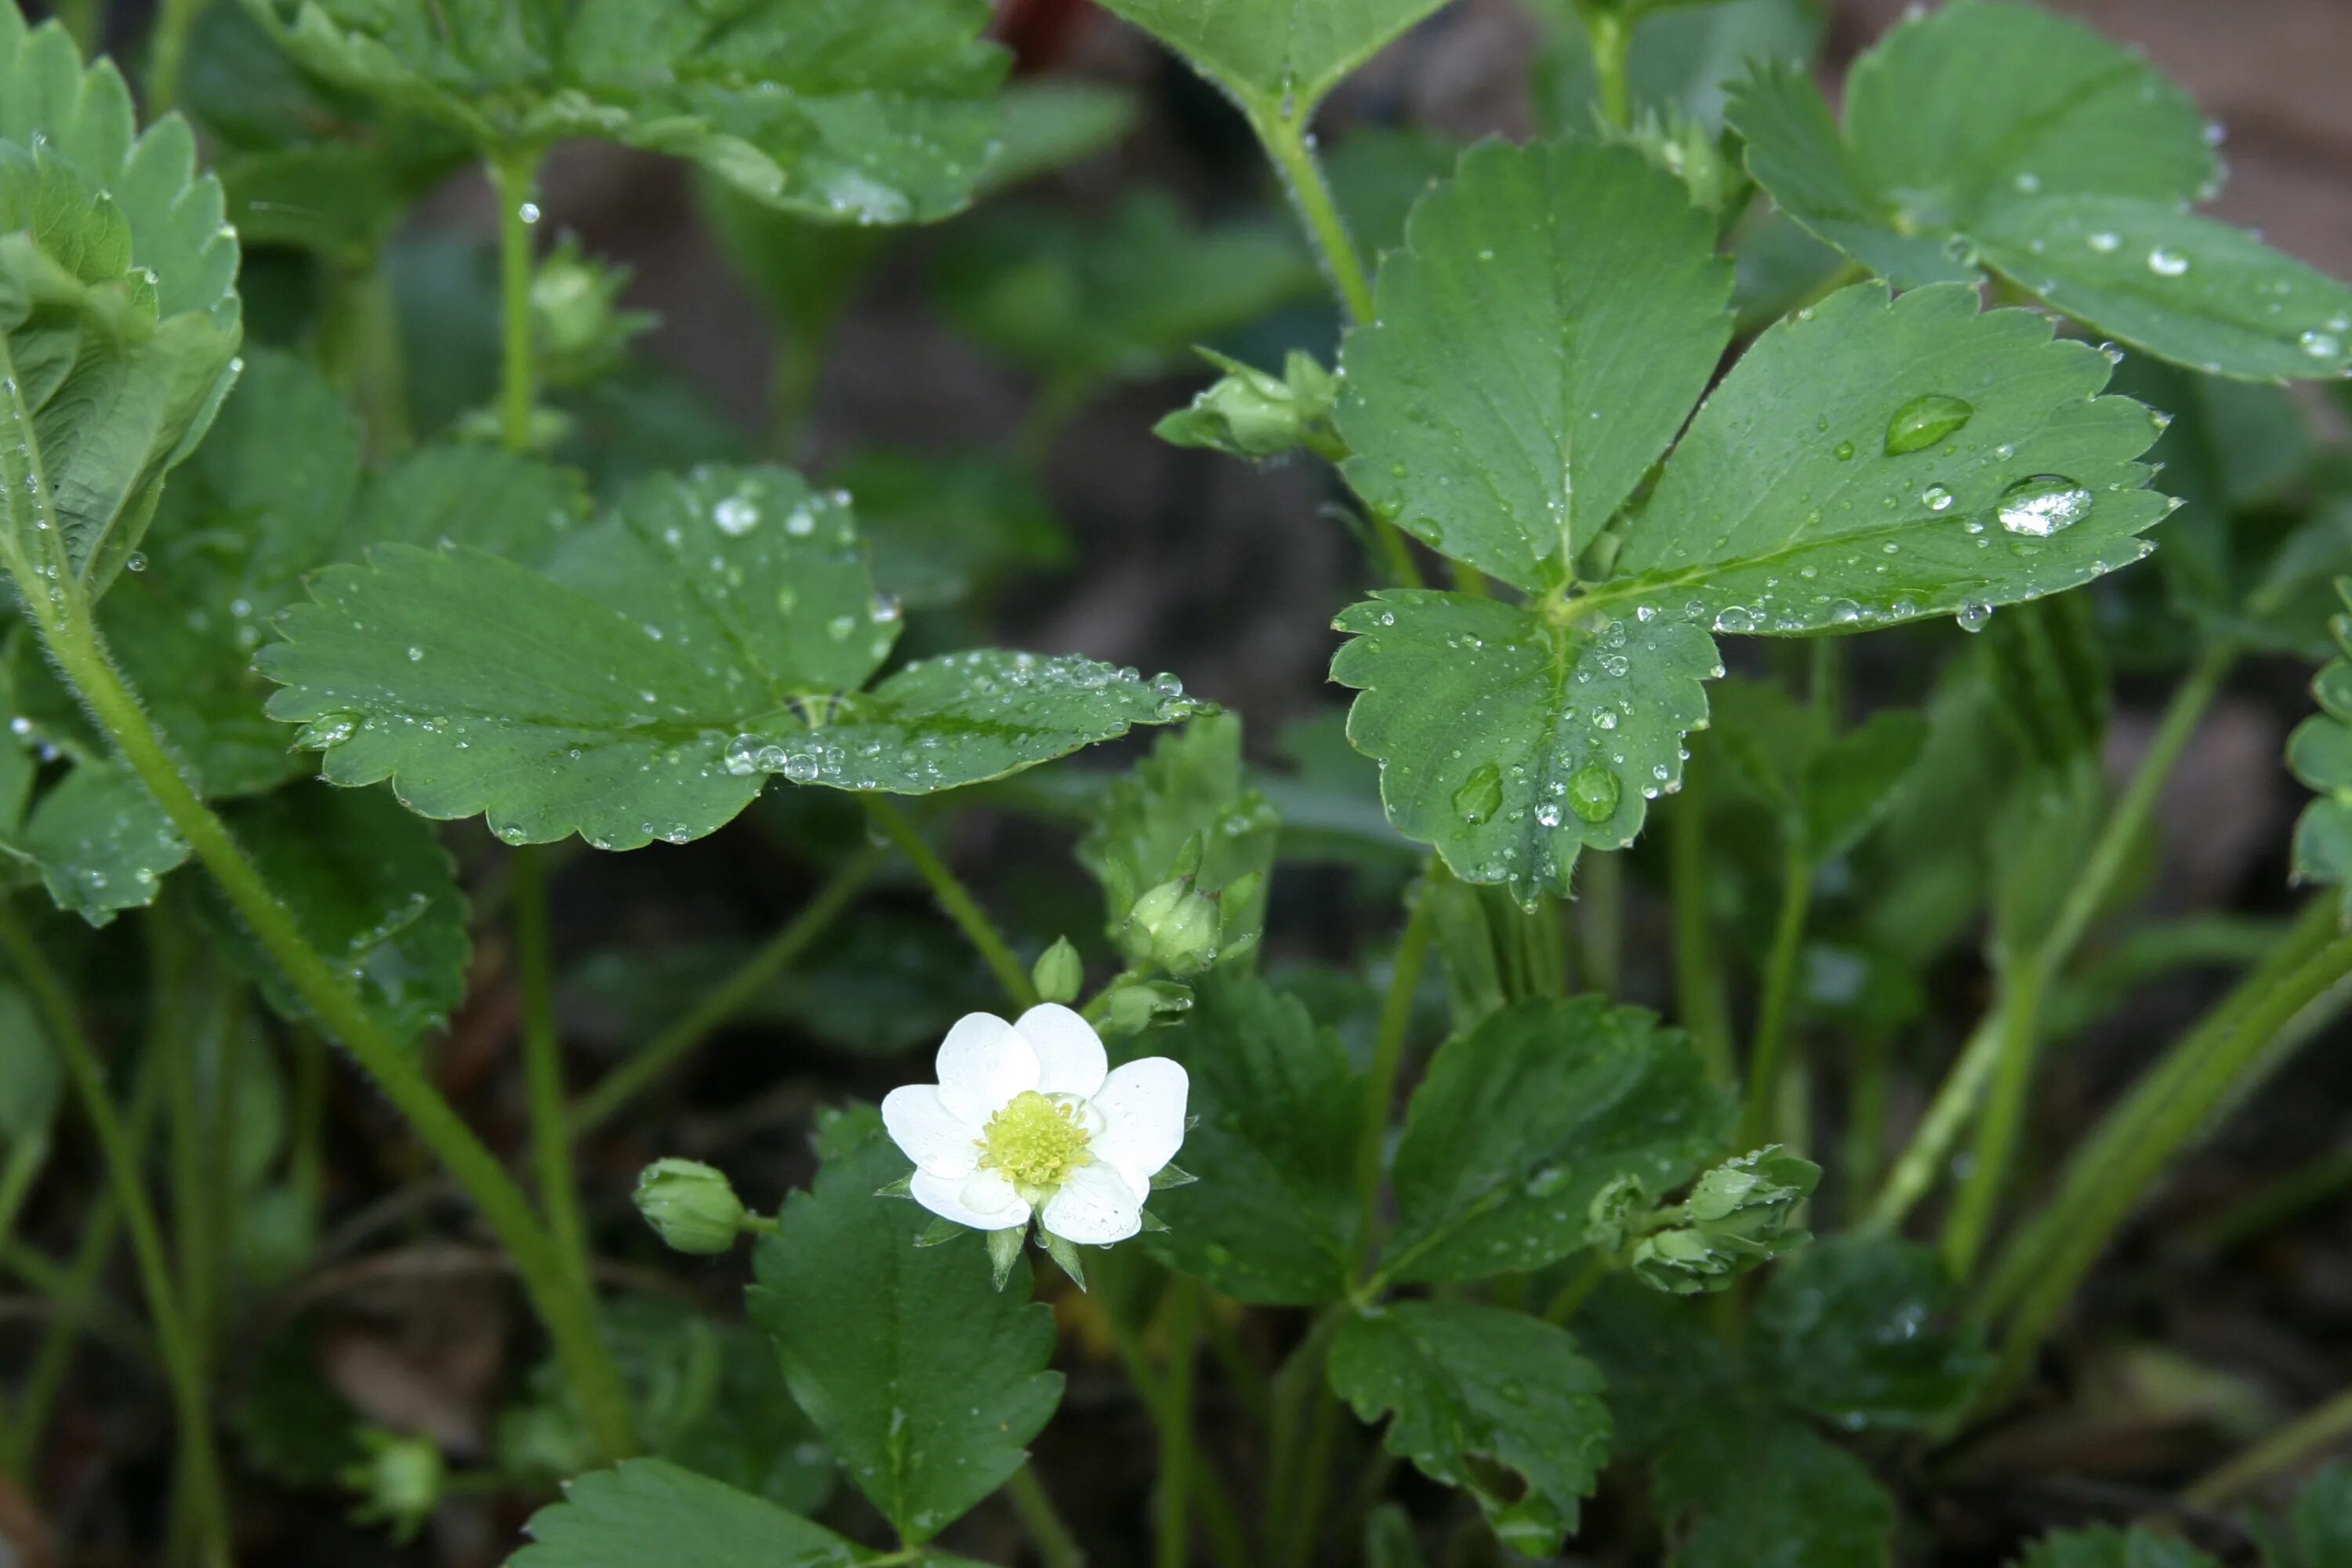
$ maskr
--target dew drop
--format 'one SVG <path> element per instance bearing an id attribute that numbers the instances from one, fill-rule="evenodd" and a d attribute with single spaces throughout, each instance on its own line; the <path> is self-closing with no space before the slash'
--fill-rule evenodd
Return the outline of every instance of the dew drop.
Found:
<path id="1" fill-rule="evenodd" d="M 2161 246 L 2151 248 L 2147 258 L 2147 267 L 2159 277 L 2177 278 L 2186 273 L 2189 267 L 2189 258 L 2179 251 Z"/>
<path id="2" fill-rule="evenodd" d="M 1993 608 L 1990 605 L 1982 603 L 1969 603 L 1962 605 L 1957 613 L 1956 621 L 1963 631 L 1973 634 L 1981 631 L 1992 616 Z"/>
<path id="3" fill-rule="evenodd" d="M 1605 768 L 1595 765 L 1582 768 L 1570 780 L 1568 803 L 1579 817 L 1589 823 L 1602 823 L 1615 814 L 1620 795 L 1620 784 L 1614 774 Z"/>
<path id="4" fill-rule="evenodd" d="M 1487 822 L 1500 806 L 1503 795 L 1500 770 L 1496 763 L 1489 762 L 1478 766 L 1452 795 L 1453 807 L 1466 825 L 1475 826 Z"/>
<path id="5" fill-rule="evenodd" d="M 1932 511 L 1942 512 L 1950 507 L 1953 499 L 1950 490 L 1938 484 L 1930 484 L 1921 493 L 1920 500 Z"/>
<path id="6" fill-rule="evenodd" d="M 2338 357 L 2343 353 L 2340 340 L 2332 334 L 2314 330 L 2302 332 L 2298 340 L 2299 345 L 2305 354 L 2317 359 L 2331 359 Z"/>
<path id="7" fill-rule="evenodd" d="M 2030 477 L 2010 487 L 2000 498 L 1996 513 L 2003 528 L 2013 534 L 2047 537 L 2078 522 L 2091 511 L 2095 500 L 2089 489 L 2064 476 L 2046 474 Z"/>
<path id="8" fill-rule="evenodd" d="M 1855 453 L 1854 444 L 1850 440 L 1843 440 L 1834 447 L 1833 453 L 1835 459 L 1842 462 L 1851 460 Z"/>
<path id="9" fill-rule="evenodd" d="M 1925 394 L 1904 404 L 1890 416 L 1883 445 L 1886 455 L 1896 456 L 1921 450 L 1947 438 L 1966 426 L 1975 412 L 1973 405 L 1959 398 L 1943 394 Z"/>

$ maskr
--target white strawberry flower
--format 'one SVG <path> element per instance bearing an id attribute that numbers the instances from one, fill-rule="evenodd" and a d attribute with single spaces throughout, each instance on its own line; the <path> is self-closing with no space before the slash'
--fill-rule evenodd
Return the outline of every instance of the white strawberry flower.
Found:
<path id="1" fill-rule="evenodd" d="M 1011 1023 L 989 1014 L 969 1014 L 953 1025 L 937 1055 L 938 1083 L 903 1086 L 887 1095 L 880 1109 L 888 1135 L 917 1165 L 907 1190 L 924 1207 L 950 1221 L 991 1233 L 1017 1232 L 1034 1216 L 1049 1237 L 1101 1246 L 1134 1236 L 1143 1226 L 1142 1205 L 1183 1141 L 1189 1081 L 1183 1066 L 1167 1058 L 1146 1058 L 1108 1071 L 1106 1050 L 1092 1026 L 1069 1007 L 1045 1003 Z"/>

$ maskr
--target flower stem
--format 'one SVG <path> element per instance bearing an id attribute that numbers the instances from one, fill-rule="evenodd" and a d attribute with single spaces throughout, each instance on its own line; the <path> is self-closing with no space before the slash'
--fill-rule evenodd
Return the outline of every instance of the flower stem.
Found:
<path id="1" fill-rule="evenodd" d="M 1588 36 L 1595 71 L 1601 111 L 1610 124 L 1622 129 L 1631 123 L 1629 64 L 1633 28 L 1631 20 L 1604 5 L 1580 6 Z"/>
<path id="2" fill-rule="evenodd" d="M 1359 1268 L 1369 1262 L 1375 1249 L 1383 1151 L 1404 1046 L 1431 940 L 1438 881 L 1445 875 L 1442 860 L 1433 856 L 1411 900 L 1411 908 L 1393 959 L 1391 976 L 1381 1013 L 1362 1102 L 1356 1152 L 1356 1178 L 1359 1205 Z"/>
<path id="3" fill-rule="evenodd" d="M 333 262 L 325 268 L 324 289 L 316 332 L 318 355 L 326 373 L 347 395 L 362 417 L 370 457 L 379 458 L 404 451 L 414 444 L 396 304 L 382 252 L 373 250 Z"/>
<path id="4" fill-rule="evenodd" d="M 535 393 L 530 294 L 532 276 L 531 226 L 537 216 L 534 203 L 540 155 L 535 148 L 506 149 L 491 156 L 489 171 L 499 209 L 502 331 L 502 367 L 500 398 L 502 444 L 510 450 L 525 451 L 530 448 Z"/>
<path id="5" fill-rule="evenodd" d="M 2215 1109 L 2308 1009 L 2340 992 L 2352 972 L 2352 934 L 2336 934 L 2284 976 L 2266 965 L 2245 981 L 2200 1026 L 2183 1038 L 2107 1118 L 2074 1159 L 2057 1194 L 1994 1271 L 1978 1311 L 1986 1316 L 2016 1300 L 1986 1398 L 2007 1392 L 2021 1378 L 2063 1307 L 2157 1176 L 2207 1121 Z M 2333 933 L 2332 900 L 2315 900 L 2325 920 L 2308 922 Z"/>
<path id="6" fill-rule="evenodd" d="M 230 1562 L 232 1535 L 213 1435 L 202 1359 L 184 1316 L 157 1218 L 143 1186 L 137 1151 L 105 1088 L 103 1069 L 83 1032 L 75 1008 L 58 976 L 10 904 L 0 900 L 0 944 L 17 971 L 61 1059 L 98 1142 L 112 1199 L 128 1222 L 135 1261 L 175 1407 L 182 1471 L 204 1562 L 222 1565 Z"/>
<path id="7" fill-rule="evenodd" d="M 1577 936 L 1585 989 L 1614 996 L 1621 980 L 1622 937 L 1622 864 L 1617 854 L 1588 848 L 1578 858 L 1584 882 L 1576 903 Z"/>
<path id="8" fill-rule="evenodd" d="M 1003 1491 L 1034 1545 L 1045 1568 L 1085 1568 L 1086 1556 L 1042 1485 L 1032 1465 L 1025 1465 L 1005 1480 Z"/>
<path id="9" fill-rule="evenodd" d="M 1692 773 L 1668 820 L 1671 896 L 1675 937 L 1675 994 L 1678 1021 L 1691 1034 L 1717 1082 L 1728 1086 L 1736 1077 L 1721 973 L 1714 955 L 1713 927 L 1707 902 L 1709 868 L 1702 773 Z"/>
<path id="10" fill-rule="evenodd" d="M 1039 1001 L 1031 975 L 971 895 L 926 843 L 903 814 L 877 795 L 868 794 L 860 796 L 875 826 L 904 855 L 932 891 L 937 901 L 985 963 L 1017 1008 L 1026 1010 Z"/>
<path id="11" fill-rule="evenodd" d="M 1784 854 L 1782 894 L 1764 980 L 1753 1047 L 1749 1058 L 1738 1144 L 1742 1151 L 1770 1142 L 1782 1076 L 1790 1011 L 1801 956 L 1811 889 L 1811 868 L 1793 838 Z"/>
<path id="12" fill-rule="evenodd" d="M 1930 1187 L 1972 1111 L 1999 1058 L 2002 1041 L 1998 1009 L 1980 1023 L 1963 1047 L 1873 1205 L 1867 1224 L 1875 1228 L 1890 1230 L 1898 1226 Z"/>
<path id="13" fill-rule="evenodd" d="M 145 118 L 151 122 L 163 116 L 174 107 L 191 32 L 207 0 L 161 0 L 150 40 L 144 97 Z"/>
<path id="14" fill-rule="evenodd" d="M 1990 1232 L 2030 1097 L 2042 998 L 2049 977 L 2040 950 L 2013 957 L 2005 967 L 1997 1007 L 1990 1086 L 1967 1173 L 1958 1183 L 1941 1242 L 1947 1272 L 1953 1279 L 1969 1279 Z"/>
<path id="15" fill-rule="evenodd" d="M 785 970 L 826 930 L 864 888 L 882 860 L 883 851 L 870 845 L 860 847 L 781 929 L 719 983 L 706 991 L 693 1006 L 602 1079 L 575 1102 L 571 1118 L 572 1137 L 577 1138 L 605 1122 L 641 1091 L 747 1006 L 776 975 Z"/>
<path id="16" fill-rule="evenodd" d="M 587 1237 L 573 1167 L 563 1087 L 561 1036 L 555 1013 L 548 898 L 549 866 L 543 847 L 528 845 L 516 847 L 512 861 L 513 914 L 530 1130 L 536 1184 L 552 1242 L 581 1290 L 588 1290 L 590 1275 Z"/>
<path id="17" fill-rule="evenodd" d="M 2352 1435 L 2352 1390 L 2342 1391 L 2262 1439 L 2242 1454 L 2191 1483 L 2179 1496 L 2183 1505 L 2215 1510 L 2261 1488 L 2275 1479 L 2300 1467 L 2306 1459 Z"/>
<path id="18" fill-rule="evenodd" d="M 1180 1275 L 1171 1279 L 1166 1297 L 1162 1326 L 1168 1345 L 1169 1366 L 1155 1409 L 1160 1436 L 1159 1519 L 1155 1554 L 1156 1568 L 1188 1568 L 1192 1486 L 1191 1474 L 1194 1462 L 1192 1417 L 1192 1392 L 1198 1355 L 1199 1287 Z"/>

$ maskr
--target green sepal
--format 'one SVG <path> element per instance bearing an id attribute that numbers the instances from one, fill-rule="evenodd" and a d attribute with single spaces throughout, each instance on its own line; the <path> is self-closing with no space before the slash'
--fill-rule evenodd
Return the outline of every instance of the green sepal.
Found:
<path id="1" fill-rule="evenodd" d="M 1000 1292 L 1004 1289 L 1015 1265 L 1022 1256 L 1025 1227 L 1016 1226 L 984 1233 L 991 1263 L 993 1286 Z"/>
<path id="2" fill-rule="evenodd" d="M 1155 1191 L 1188 1185 L 1197 1181 L 1198 1177 L 1171 1163 L 1165 1165 L 1150 1178 L 1150 1187 Z"/>
<path id="3" fill-rule="evenodd" d="M 1049 1257 L 1081 1291 L 1087 1289 L 1083 1267 L 1076 1244 L 1045 1229 L 1041 1220 L 1037 1228 L 1037 1234 Z"/>
<path id="4" fill-rule="evenodd" d="M 929 1226 L 914 1239 L 913 1245 L 918 1247 L 930 1247 L 956 1239 L 970 1228 L 942 1216 L 933 1220 Z"/>

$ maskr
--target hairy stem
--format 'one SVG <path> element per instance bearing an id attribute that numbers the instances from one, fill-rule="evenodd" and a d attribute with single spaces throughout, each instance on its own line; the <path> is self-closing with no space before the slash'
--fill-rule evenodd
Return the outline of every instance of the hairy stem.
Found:
<path id="1" fill-rule="evenodd" d="M 589 1289 L 589 1250 L 573 1165 L 563 1085 L 561 1035 L 555 1012 L 548 897 L 549 866 L 541 846 L 520 846 L 512 855 L 512 898 L 530 1131 L 536 1184 L 552 1241 L 581 1289 Z"/>
<path id="2" fill-rule="evenodd" d="M 695 1005 L 602 1079 L 575 1103 L 570 1119 L 574 1139 L 604 1123 L 639 1093 L 743 1009 L 832 925 L 866 884 L 883 858 L 883 850 L 869 845 L 859 847 L 781 929 L 719 982 L 704 991 Z"/>
<path id="3" fill-rule="evenodd" d="M 1025 1010 L 1040 1001 L 1029 972 L 973 897 L 922 838 L 904 815 L 877 794 L 860 796 L 877 827 L 909 862 L 930 889 L 937 901 L 987 965 L 1016 1007 Z"/>
<path id="4" fill-rule="evenodd" d="M 1594 65 L 1601 111 L 1610 124 L 1622 128 L 1631 125 L 1629 63 L 1633 25 L 1627 17 L 1603 5 L 1580 6 Z"/>
<path id="5" fill-rule="evenodd" d="M 530 449 L 536 392 L 530 297 L 533 266 L 531 230 L 538 216 L 535 199 L 540 153 L 534 149 L 503 151 L 490 160 L 490 177 L 499 205 L 499 259 L 502 325 L 502 366 L 500 394 L 501 443 L 512 451 Z"/>
<path id="6" fill-rule="evenodd" d="M 110 1195 L 128 1223 L 136 1265 L 175 1407 L 181 1465 L 204 1562 L 225 1565 L 230 1561 L 231 1539 L 226 1500 L 213 1436 L 203 1361 L 184 1317 L 156 1215 L 142 1181 L 138 1152 L 105 1087 L 104 1073 L 61 982 L 10 904 L 0 902 L 0 946 L 15 966 L 57 1050 L 99 1145 Z"/>
<path id="7" fill-rule="evenodd" d="M 1784 855 L 1782 893 L 1764 979 L 1753 1046 L 1749 1058 L 1738 1144 L 1743 1151 L 1770 1142 L 1783 1070 L 1789 1017 L 1801 963 L 1811 889 L 1811 872 L 1800 847 L 1792 841 Z"/>

